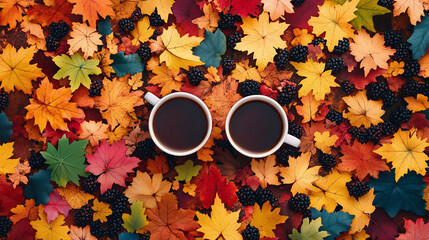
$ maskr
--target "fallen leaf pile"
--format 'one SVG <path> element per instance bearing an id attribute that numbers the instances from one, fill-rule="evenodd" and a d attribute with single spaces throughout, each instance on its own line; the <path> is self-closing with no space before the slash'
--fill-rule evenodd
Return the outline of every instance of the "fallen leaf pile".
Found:
<path id="1" fill-rule="evenodd" d="M 219 240 L 319 240 L 326 239 L 429 240 L 429 0 L 81 0 L 0 0 L 0 239 L 24 240 L 41 239 L 93 240 L 98 239 L 137 240 Z M 182 158 L 168 155 L 156 147 L 149 133 L 148 124 L 152 106 L 142 98 L 147 91 L 162 97 L 174 92 L 188 92 L 203 100 L 210 110 L 214 126 L 208 142 L 194 154 Z M 277 101 L 288 116 L 290 134 L 302 140 L 299 149 L 283 144 L 276 153 L 261 159 L 247 158 L 236 151 L 226 138 L 225 121 L 230 108 L 243 97 L 253 94 L 265 95 Z"/>

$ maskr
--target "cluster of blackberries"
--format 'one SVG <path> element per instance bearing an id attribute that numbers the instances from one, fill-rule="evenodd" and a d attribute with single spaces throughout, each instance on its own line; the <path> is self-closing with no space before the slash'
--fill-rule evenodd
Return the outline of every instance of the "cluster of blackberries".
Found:
<path id="1" fill-rule="evenodd" d="M 291 157 L 295 158 L 301 155 L 301 152 L 299 152 L 299 148 L 296 148 L 286 144 L 284 144 L 276 153 L 276 159 L 278 163 L 284 166 L 289 166 L 288 159 L 289 161 L 289 157 Z M 299 136 L 295 135 L 293 135 L 297 137 Z M 291 133 L 290 131 L 289 129 L 289 133 Z M 291 123 L 290 121 L 289 125 Z M 300 126 L 297 124 L 296 124 L 296 125 Z"/>
<path id="2" fill-rule="evenodd" d="M 222 59 L 221 63 L 223 71 L 223 75 L 227 75 L 231 73 L 236 67 L 236 63 L 230 57 L 226 56 Z"/>
<path id="3" fill-rule="evenodd" d="M 90 97 L 101 96 L 101 91 L 104 85 L 102 80 L 95 80 L 91 83 L 89 91 L 89 95 Z"/>
<path id="4" fill-rule="evenodd" d="M 346 80 L 340 83 L 340 84 L 342 91 L 343 91 L 348 95 L 354 92 L 356 88 L 355 87 L 349 80 Z"/>
<path id="5" fill-rule="evenodd" d="M 285 47 L 284 49 L 276 49 L 276 54 L 274 57 L 274 61 L 276 66 L 278 70 L 285 70 L 289 62 L 289 56 L 288 51 Z"/>
<path id="6" fill-rule="evenodd" d="M 382 100 L 384 105 L 384 106 L 388 107 L 392 105 L 397 101 L 397 97 L 395 95 L 389 88 L 386 80 L 383 78 L 382 80 L 375 82 L 373 82 L 367 85 L 367 95 L 368 99 L 373 100 Z"/>
<path id="7" fill-rule="evenodd" d="M 338 55 L 342 55 L 343 54 L 349 50 L 350 41 L 346 38 L 343 38 L 343 40 L 339 40 L 337 46 L 335 46 L 332 52 L 333 53 Z"/>
<path id="8" fill-rule="evenodd" d="M 308 47 L 306 46 L 298 45 L 296 46 L 291 48 L 289 52 L 289 57 L 290 61 L 299 62 L 305 62 L 307 59 L 308 51 Z"/>
<path id="9" fill-rule="evenodd" d="M 240 83 L 239 82 L 238 90 L 239 94 L 243 97 L 246 97 L 252 95 L 259 95 L 260 93 L 260 87 L 259 83 L 253 80 L 246 80 Z"/>
<path id="10" fill-rule="evenodd" d="M 121 29 L 125 32 L 129 32 L 135 29 L 134 21 L 135 22 L 136 22 L 143 18 L 144 15 L 141 13 L 141 9 L 140 8 L 136 8 L 133 12 L 129 18 L 123 18 L 118 21 L 118 24 Z M 149 17 L 149 21 L 151 26 L 158 27 L 162 26 L 166 23 L 165 22 L 158 13 L 156 8 L 155 10 Z"/>
<path id="11" fill-rule="evenodd" d="M 49 29 L 50 27 L 51 33 L 46 38 L 46 43 L 47 51 L 52 52 L 52 51 L 56 51 L 60 45 L 60 40 L 67 35 L 70 29 L 69 25 L 61 20 L 57 23 L 55 22 L 50 24 Z"/>
<path id="12" fill-rule="evenodd" d="M 100 184 L 101 183 L 97 182 L 98 177 L 94 175 L 90 175 L 90 176 L 82 180 L 81 185 L 81 189 L 86 192 L 90 194 L 93 194 L 96 190 L 100 188 Z"/>
<path id="13" fill-rule="evenodd" d="M 322 166 L 324 170 L 329 171 L 334 167 L 336 166 L 336 159 L 334 155 L 329 154 L 321 153 L 318 158 L 319 162 Z"/>
<path id="14" fill-rule="evenodd" d="M 281 106 L 288 105 L 294 100 L 298 97 L 298 91 L 296 87 L 297 86 L 287 85 L 282 88 L 282 89 L 279 93 L 277 99 L 277 101 Z"/>
<path id="15" fill-rule="evenodd" d="M 241 22 L 242 20 L 240 16 L 236 15 L 228 14 L 230 13 L 225 14 L 221 12 L 219 15 L 220 18 L 218 22 L 218 27 L 223 30 L 235 30 L 236 28 L 234 24 L 236 23 L 234 22 Z"/>
<path id="16" fill-rule="evenodd" d="M 143 63 L 149 61 L 152 56 L 151 50 L 147 44 L 141 44 L 139 48 L 136 52 L 140 57 Z"/>
<path id="17" fill-rule="evenodd" d="M 234 49 L 237 43 L 239 43 L 244 36 L 243 34 L 235 31 L 226 36 L 226 43 L 228 48 L 230 49 Z"/>
<path id="18" fill-rule="evenodd" d="M 393 2 L 393 0 L 379 0 L 377 4 L 380 6 L 388 8 L 386 7 L 388 7 L 392 6 Z"/>
<path id="19" fill-rule="evenodd" d="M 349 129 L 349 132 L 351 136 L 361 143 L 366 143 L 370 141 L 374 143 L 378 142 L 382 136 L 387 136 L 392 134 L 396 132 L 400 125 L 396 122 L 385 121 L 385 122 L 375 125 L 371 125 L 367 130 L 366 128 L 362 126 L 358 128 L 354 126 Z"/>
<path id="20" fill-rule="evenodd" d="M 35 169 L 42 168 L 44 165 L 45 167 L 45 160 L 41 154 L 40 152 L 32 152 L 29 159 L 28 160 L 29 164 L 31 168 L 31 169 Z"/>
<path id="21" fill-rule="evenodd" d="M 260 238 L 260 236 L 259 229 L 253 226 L 249 225 L 247 225 L 245 230 L 242 232 L 243 240 L 259 240 Z"/>
<path id="22" fill-rule="evenodd" d="M 152 156 L 155 151 L 155 144 L 151 138 L 148 138 L 143 141 L 138 142 L 136 148 L 137 152 L 142 156 L 143 156 L 147 157 Z"/>
<path id="23" fill-rule="evenodd" d="M 288 132 L 289 134 L 298 138 L 301 138 L 303 134 L 303 129 L 300 125 L 293 122 L 290 122 L 289 120 L 288 125 Z"/>
<path id="24" fill-rule="evenodd" d="M 198 86 L 203 79 L 205 78 L 204 75 L 203 71 L 195 67 L 193 68 L 192 68 L 188 71 L 187 76 L 188 79 L 190 84 L 194 86 Z"/>
<path id="25" fill-rule="evenodd" d="M 0 111 L 4 110 L 8 107 L 10 99 L 9 98 L 9 94 L 3 90 L 1 90 L 0 93 Z"/>
<path id="26" fill-rule="evenodd" d="M 245 186 L 244 186 L 239 189 L 240 190 L 236 193 L 237 195 L 240 203 L 245 206 L 253 206 L 256 202 L 261 208 L 265 202 L 269 201 L 272 206 L 275 207 L 278 202 L 278 198 L 274 197 L 272 191 L 266 188 L 258 187 L 256 191 L 255 191 L 249 187 Z"/>
<path id="27" fill-rule="evenodd" d="M 340 57 L 336 58 L 332 57 L 334 58 L 331 58 L 327 59 L 325 67 L 325 71 L 329 70 L 333 70 L 332 71 L 333 74 L 338 73 L 343 67 L 344 69 L 344 62 L 343 58 Z"/>
<path id="28" fill-rule="evenodd" d="M 363 143 L 367 143 L 369 140 L 369 136 L 366 128 L 362 126 L 358 128 L 354 126 L 350 128 L 348 132 L 349 132 L 351 136 L 357 140 L 358 142 Z"/>
<path id="29" fill-rule="evenodd" d="M 7 237 L 7 233 L 10 232 L 13 225 L 13 223 L 7 216 L 1 215 L 0 216 L 0 238 L 5 238 Z"/>
<path id="30" fill-rule="evenodd" d="M 370 188 L 370 187 L 366 181 L 360 181 L 356 179 L 346 183 L 346 186 L 349 192 L 349 195 L 356 198 L 357 199 L 362 196 L 369 192 Z"/>
<path id="31" fill-rule="evenodd" d="M 307 211 L 310 204 L 310 199 L 306 194 L 302 193 L 297 193 L 295 196 L 291 197 L 289 201 L 288 200 L 288 205 L 292 210 L 296 212 L 303 213 Z"/>
<path id="32" fill-rule="evenodd" d="M 334 122 L 338 125 L 340 125 L 342 123 L 343 119 L 342 113 L 339 112 L 335 110 L 331 109 L 326 116 L 326 120 L 327 119 L 333 122 Z"/>

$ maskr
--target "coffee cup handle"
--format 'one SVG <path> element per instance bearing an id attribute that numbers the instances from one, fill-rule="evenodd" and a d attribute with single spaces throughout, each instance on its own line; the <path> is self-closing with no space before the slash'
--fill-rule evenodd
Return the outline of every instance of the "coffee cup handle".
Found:
<path id="1" fill-rule="evenodd" d="M 300 139 L 296 138 L 296 137 L 289 134 L 288 133 L 284 141 L 285 143 L 292 146 L 297 148 L 297 146 L 298 148 L 301 142 Z"/>
<path id="2" fill-rule="evenodd" d="M 150 92 L 148 92 L 144 95 L 144 99 L 150 103 L 151 105 L 155 106 L 160 100 L 159 98 Z"/>

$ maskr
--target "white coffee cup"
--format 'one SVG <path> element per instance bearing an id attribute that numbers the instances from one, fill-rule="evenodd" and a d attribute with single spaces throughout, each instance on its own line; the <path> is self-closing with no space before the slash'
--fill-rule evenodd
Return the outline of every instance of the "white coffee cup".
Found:
<path id="1" fill-rule="evenodd" d="M 150 114 L 149 121 L 149 129 L 150 135 L 155 144 L 163 151 L 171 155 L 178 156 L 185 156 L 194 153 L 204 146 L 211 134 L 212 128 L 212 120 L 210 112 L 208 108 L 202 100 L 195 96 L 191 94 L 183 92 L 177 92 L 169 94 L 160 99 L 160 98 L 149 92 L 144 95 L 145 100 L 147 100 L 150 104 L 154 106 Z M 162 107 L 163 103 L 174 98 L 186 98 L 191 100 L 198 104 L 203 111 L 207 120 L 207 130 L 205 136 L 200 144 L 193 148 L 185 151 L 177 151 L 169 148 L 163 145 L 158 139 L 155 134 L 153 126 L 154 122 L 154 117 L 159 108 Z"/>
<path id="2" fill-rule="evenodd" d="M 242 154 L 249 157 L 256 158 L 262 158 L 272 154 L 280 148 L 283 143 L 285 143 L 295 147 L 299 147 L 301 141 L 297 138 L 289 134 L 288 133 L 288 120 L 286 114 L 278 102 L 269 97 L 262 95 L 252 95 L 244 98 L 238 101 L 230 110 L 227 116 L 225 127 L 227 137 L 230 142 L 235 149 Z M 270 105 L 275 108 L 281 117 L 283 125 L 283 132 L 278 143 L 273 147 L 269 150 L 262 153 L 253 153 L 241 147 L 235 143 L 231 135 L 230 130 L 230 122 L 232 117 L 238 108 L 247 103 L 253 101 L 259 101 L 264 102 Z"/>

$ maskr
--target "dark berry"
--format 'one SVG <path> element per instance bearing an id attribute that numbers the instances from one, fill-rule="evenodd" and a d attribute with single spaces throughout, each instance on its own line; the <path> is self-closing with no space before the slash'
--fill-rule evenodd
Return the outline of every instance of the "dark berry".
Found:
<path id="1" fill-rule="evenodd" d="M 258 83 L 258 82 L 251 80 L 246 80 L 243 82 L 239 83 L 239 87 L 238 85 L 239 90 L 239 94 L 243 97 L 249 96 L 252 95 L 256 95 L 260 94 L 260 86 Z"/>
<path id="2" fill-rule="evenodd" d="M 276 66 L 278 70 L 282 70 L 286 69 L 286 67 L 289 61 L 288 57 L 288 53 L 287 49 L 276 49 L 277 54 L 274 57 L 274 61 Z"/>
<path id="3" fill-rule="evenodd" d="M 260 238 L 260 236 L 259 229 L 253 226 L 247 225 L 245 230 L 242 232 L 243 240 L 259 240 Z"/>
<path id="4" fill-rule="evenodd" d="M 242 187 L 241 187 L 237 193 L 238 198 L 240 203 L 244 206 L 252 206 L 254 205 L 256 200 L 256 196 L 255 191 L 253 191 L 250 187 L 244 186 Z"/>
<path id="5" fill-rule="evenodd" d="M 429 83 L 420 83 L 418 87 L 418 94 L 421 94 L 427 97 L 429 97 Z"/>
<path id="6" fill-rule="evenodd" d="M 373 82 L 367 85 L 367 95 L 368 99 L 373 100 L 378 100 L 382 99 L 384 94 L 388 91 L 389 91 L 387 83 L 384 79 L 382 80 L 383 81 Z"/>
<path id="7" fill-rule="evenodd" d="M 298 7 L 299 6 L 305 2 L 305 0 L 292 0 L 291 2 L 294 7 Z"/>
<path id="8" fill-rule="evenodd" d="M 343 119 L 342 113 L 339 112 L 335 110 L 331 109 L 326 116 L 326 119 L 331 120 L 329 121 L 334 122 L 338 125 L 340 125 L 342 123 Z"/>
<path id="9" fill-rule="evenodd" d="M 6 216 L 2 215 L 0 215 L 0 237 L 7 237 L 7 233 L 11 231 L 11 227 L 13 226 L 13 222 Z"/>
<path id="10" fill-rule="evenodd" d="M 319 46 L 320 42 L 321 43 L 325 46 L 327 42 L 327 40 L 322 38 L 317 38 L 315 39 L 310 43 L 315 46 Z"/>
<path id="11" fill-rule="evenodd" d="M 344 67 L 344 63 L 343 58 L 339 57 L 340 58 L 331 58 L 327 59 L 325 67 L 325 71 L 330 70 L 332 70 L 332 73 L 337 73 Z"/>
<path id="12" fill-rule="evenodd" d="M 148 138 L 143 141 L 138 142 L 137 147 L 137 151 L 143 156 L 152 156 L 155 150 L 155 144 L 152 139 Z"/>
<path id="13" fill-rule="evenodd" d="M 357 141 L 361 143 L 367 143 L 369 140 L 369 136 L 367 131 L 368 130 L 363 127 L 362 126 L 358 128 L 354 126 L 353 127 L 349 129 L 349 133 L 350 133 L 352 137 L 356 138 Z"/>
<path id="14" fill-rule="evenodd" d="M 61 20 L 57 23 L 55 22 L 50 24 L 49 29 L 50 27 L 51 33 L 54 39 L 59 40 L 68 34 L 70 29 L 69 25 Z"/>
<path id="15" fill-rule="evenodd" d="M 343 54 L 349 50 L 350 41 L 346 38 L 343 38 L 343 40 L 339 40 L 337 46 L 335 46 L 332 52 L 333 53 L 338 55 L 342 55 Z"/>
<path id="16" fill-rule="evenodd" d="M 90 176 L 84 179 L 81 184 L 81 189 L 86 192 L 92 194 L 98 189 L 100 188 L 100 184 L 101 183 L 97 182 L 98 176 L 92 175 L 91 175 Z"/>
<path id="17" fill-rule="evenodd" d="M 147 44 L 141 44 L 138 50 L 137 49 L 137 53 L 140 57 L 143 63 L 149 61 L 152 56 L 151 50 Z"/>
<path id="18" fill-rule="evenodd" d="M 413 80 L 407 80 L 402 86 L 400 91 L 402 95 L 406 97 L 409 96 L 416 97 L 418 92 L 419 84 L 417 81 Z"/>
<path id="19" fill-rule="evenodd" d="M 149 39 L 156 40 L 159 35 L 161 35 L 161 33 L 156 29 L 155 29 L 152 35 Z"/>
<path id="20" fill-rule="evenodd" d="M 303 214 L 303 218 L 307 218 L 311 219 L 312 215 L 311 216 L 311 211 L 312 210 L 308 209 L 306 210 L 301 214 Z"/>
<path id="21" fill-rule="evenodd" d="M 370 188 L 370 187 L 366 181 L 353 180 L 351 181 L 346 183 L 346 186 L 349 192 L 349 195 L 356 198 L 357 199 L 362 196 L 369 192 Z"/>
<path id="22" fill-rule="evenodd" d="M 104 236 L 108 235 L 108 231 L 104 228 L 103 229 L 102 224 L 100 220 L 99 220 L 92 222 L 90 225 L 90 231 L 92 235 L 99 239 Z"/>
<path id="23" fill-rule="evenodd" d="M 318 159 L 323 168 L 327 171 L 330 171 L 336 164 L 336 160 L 334 155 L 327 154 L 323 153 L 321 153 Z"/>
<path id="24" fill-rule="evenodd" d="M 298 62 L 305 62 L 307 59 L 308 51 L 308 47 L 306 46 L 298 45 L 296 46 L 291 48 L 290 51 L 289 57 L 291 61 Z"/>
<path id="25" fill-rule="evenodd" d="M 0 111 L 4 110 L 8 107 L 9 103 L 10 99 L 9 101 L 9 94 L 3 90 L 1 90 L 0 93 Z"/>
<path id="26" fill-rule="evenodd" d="M 139 240 L 150 240 L 150 235 L 148 234 L 140 234 L 139 232 L 138 236 L 139 234 Z"/>
<path id="27" fill-rule="evenodd" d="M 45 160 L 39 151 L 38 153 L 33 152 L 28 160 L 29 164 L 32 170 L 33 169 L 37 169 L 42 167 L 45 166 Z"/>
<path id="28" fill-rule="evenodd" d="M 411 46 L 411 44 L 407 42 L 404 42 L 402 41 L 395 47 L 396 51 L 393 56 L 393 59 L 398 62 L 403 61 L 409 60 L 411 58 L 412 52 L 409 47 Z"/>
<path id="29" fill-rule="evenodd" d="M 276 153 L 276 161 L 284 166 L 289 166 L 288 161 L 290 156 L 291 157 L 297 158 L 301 153 L 300 153 L 298 148 L 295 148 L 289 145 L 283 145 Z"/>
<path id="30" fill-rule="evenodd" d="M 404 68 L 404 73 L 401 75 L 406 78 L 410 77 L 417 76 L 420 71 L 420 65 L 418 61 L 414 59 L 408 61 L 407 62 L 406 60 Z"/>
<path id="31" fill-rule="evenodd" d="M 288 204 L 291 209 L 296 212 L 301 212 L 301 213 L 307 210 L 310 204 L 310 199 L 307 195 L 302 193 L 299 193 L 297 194 L 289 200 Z"/>
<path id="32" fill-rule="evenodd" d="M 273 192 L 266 188 L 258 187 L 259 188 L 255 191 L 256 201 L 259 205 L 261 207 L 262 207 L 264 203 L 268 201 L 272 201 L 274 197 L 273 196 Z"/>
<path id="33" fill-rule="evenodd" d="M 123 18 L 119 20 L 118 24 L 120 27 L 124 32 L 128 32 L 134 30 L 135 27 L 133 21 L 129 18 Z"/>
<path id="34" fill-rule="evenodd" d="M 143 13 L 142 15 L 141 10 L 140 8 L 136 8 L 131 15 L 131 20 L 135 22 L 136 21 L 137 21 L 143 18 Z"/>
<path id="35" fill-rule="evenodd" d="M 390 29 L 385 32 L 383 36 L 384 36 L 385 44 L 383 45 L 394 48 L 398 47 L 401 42 L 402 42 L 403 37 L 400 31 Z M 380 4 L 380 1 L 379 2 Z"/>
<path id="36" fill-rule="evenodd" d="M 90 97 L 101 96 L 101 91 L 103 87 L 103 81 L 101 80 L 95 80 L 91 83 L 89 91 L 89 95 Z"/>
<path id="37" fill-rule="evenodd" d="M 51 34 L 46 37 L 46 47 L 48 52 L 53 52 L 57 50 L 59 48 L 60 44 L 59 40 L 54 37 Z"/>
<path id="38" fill-rule="evenodd" d="M 277 97 L 277 101 L 281 106 L 288 105 L 294 100 L 298 97 L 298 92 L 296 88 L 296 86 L 289 85 L 285 85 L 279 93 Z"/>
<path id="39" fill-rule="evenodd" d="M 411 119 L 412 115 L 412 111 L 407 109 L 405 106 L 400 106 L 393 111 L 392 116 L 392 122 L 400 124 L 401 123 L 405 123 L 409 121 Z"/>
<path id="40" fill-rule="evenodd" d="M 92 208 L 88 205 L 84 205 L 84 206 L 77 210 L 74 216 L 75 221 L 79 227 L 80 226 L 83 227 L 89 224 L 93 219 L 93 214 L 94 212 Z"/>
<path id="41" fill-rule="evenodd" d="M 241 39 L 244 35 L 238 32 L 235 32 L 235 31 L 230 34 L 226 36 L 226 43 L 228 48 L 230 49 L 234 49 L 237 43 L 241 41 Z"/>
<path id="42" fill-rule="evenodd" d="M 397 100 L 396 96 L 395 95 L 392 91 L 389 90 L 385 92 L 382 96 L 382 98 L 384 106 L 389 107 L 393 105 Z"/>
<path id="43" fill-rule="evenodd" d="M 223 71 L 223 75 L 227 75 L 231 73 L 236 67 L 236 63 L 230 57 L 226 56 L 222 59 L 221 63 Z"/>
<path id="44" fill-rule="evenodd" d="M 203 71 L 197 68 L 193 68 L 189 70 L 187 74 L 187 77 L 191 85 L 196 86 L 198 86 L 203 79 L 204 79 L 204 75 Z"/>
<path id="45" fill-rule="evenodd" d="M 348 95 L 354 92 L 355 90 L 355 86 L 348 80 L 343 81 L 345 82 L 340 83 L 341 87 L 342 90 Z"/>
<path id="46" fill-rule="evenodd" d="M 397 131 L 398 128 L 396 124 L 391 123 L 393 122 L 385 121 L 385 122 L 378 124 L 381 125 L 382 129 L 383 136 L 387 136 L 393 134 Z"/>
<path id="47" fill-rule="evenodd" d="M 112 211 L 112 215 L 118 216 L 122 216 L 122 214 L 126 209 L 129 203 L 128 198 L 123 193 L 119 193 L 115 198 L 112 205 L 111 206 Z"/>
<path id="48" fill-rule="evenodd" d="M 379 0 L 377 4 L 380 6 L 388 8 L 389 7 L 393 4 L 393 0 Z"/>
<path id="49" fill-rule="evenodd" d="M 108 228 L 107 227 L 108 237 L 109 235 L 112 239 L 115 235 L 116 237 L 120 231 L 121 232 L 123 229 L 123 225 L 122 227 L 123 221 L 121 215 L 118 216 L 114 215 L 109 215 L 111 216 L 107 216 L 107 220 Z"/>
<path id="50" fill-rule="evenodd" d="M 382 137 L 383 133 L 382 125 L 378 124 L 379 125 L 371 125 L 369 129 L 368 127 L 367 133 L 369 137 L 370 141 L 374 142 L 372 143 L 377 143 L 380 139 Z"/>
<path id="51" fill-rule="evenodd" d="M 303 134 L 303 130 L 301 126 L 300 125 L 293 122 L 290 122 L 289 120 L 288 127 L 288 132 L 289 134 L 298 138 L 301 138 Z"/>
<path id="52" fill-rule="evenodd" d="M 223 30 L 229 29 L 227 30 L 234 30 L 235 28 L 235 24 L 234 26 L 235 20 L 235 19 L 233 15 L 231 14 L 224 14 L 220 13 L 219 15 L 220 19 L 218 23 L 218 27 Z"/>
<path id="53" fill-rule="evenodd" d="M 165 23 L 165 22 L 158 13 L 156 9 L 149 17 L 150 25 L 155 27 L 159 27 L 164 25 Z"/>
<path id="54" fill-rule="evenodd" d="M 240 15 L 234 15 L 234 21 L 237 22 L 242 22 L 242 19 Z"/>
<path id="55" fill-rule="evenodd" d="M 107 203 L 112 204 L 113 204 L 116 198 L 120 193 L 117 189 L 108 189 L 100 196 L 100 200 Z"/>

